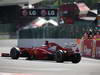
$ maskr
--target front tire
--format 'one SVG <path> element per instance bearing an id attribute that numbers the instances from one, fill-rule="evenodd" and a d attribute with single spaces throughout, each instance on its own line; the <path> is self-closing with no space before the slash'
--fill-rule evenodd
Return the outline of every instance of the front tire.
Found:
<path id="1" fill-rule="evenodd" d="M 65 62 L 64 61 L 63 56 L 64 58 L 64 54 L 60 51 L 59 50 L 55 52 L 55 58 L 56 62 L 61 63 Z"/>
<path id="2" fill-rule="evenodd" d="M 18 59 L 20 56 L 20 52 L 14 47 L 13 47 L 10 52 L 10 55 L 12 59 Z"/>
<path id="3" fill-rule="evenodd" d="M 79 63 L 81 59 L 81 55 L 79 53 L 75 53 L 72 60 L 72 63 Z"/>

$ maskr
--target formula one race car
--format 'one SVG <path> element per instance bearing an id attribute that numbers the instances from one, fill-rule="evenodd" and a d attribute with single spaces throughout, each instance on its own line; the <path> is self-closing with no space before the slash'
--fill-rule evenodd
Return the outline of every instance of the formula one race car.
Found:
<path id="1" fill-rule="evenodd" d="M 81 56 L 79 52 L 79 49 L 74 45 L 69 47 L 69 46 L 64 47 L 64 48 L 57 44 L 53 42 L 50 42 L 50 44 L 47 40 L 45 43 L 46 44 L 39 47 L 27 48 L 23 48 L 13 47 L 10 52 L 10 57 L 13 59 L 18 59 L 20 57 L 28 57 L 26 58 L 30 60 L 35 59 L 41 59 L 39 60 L 43 59 L 41 60 L 46 59 L 55 60 L 57 62 L 61 63 L 65 61 L 65 60 L 68 61 L 72 61 L 72 63 L 76 63 L 80 62 L 81 58 Z"/>

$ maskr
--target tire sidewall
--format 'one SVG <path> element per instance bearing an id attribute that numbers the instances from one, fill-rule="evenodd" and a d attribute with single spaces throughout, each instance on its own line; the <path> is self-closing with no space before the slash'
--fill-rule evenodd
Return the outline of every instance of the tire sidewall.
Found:
<path id="1" fill-rule="evenodd" d="M 12 59 L 18 59 L 20 55 L 20 52 L 14 47 L 13 47 L 10 52 L 10 55 Z"/>
<path id="2" fill-rule="evenodd" d="M 81 55 L 79 53 L 75 53 L 73 56 L 72 63 L 79 63 L 81 59 Z"/>
<path id="3" fill-rule="evenodd" d="M 63 53 L 60 51 L 56 51 L 55 54 L 55 61 L 60 63 L 64 62 L 63 57 Z"/>

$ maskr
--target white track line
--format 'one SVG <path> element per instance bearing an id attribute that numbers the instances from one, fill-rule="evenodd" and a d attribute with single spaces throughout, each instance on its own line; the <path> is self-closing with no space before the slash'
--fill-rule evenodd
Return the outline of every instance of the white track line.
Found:
<path id="1" fill-rule="evenodd" d="M 27 74 L 15 73 L 0 73 L 0 75 L 34 75 L 32 74 Z"/>

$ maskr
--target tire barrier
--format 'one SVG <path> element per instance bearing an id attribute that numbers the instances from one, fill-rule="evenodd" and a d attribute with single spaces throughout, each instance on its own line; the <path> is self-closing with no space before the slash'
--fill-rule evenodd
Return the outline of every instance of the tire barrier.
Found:
<path id="1" fill-rule="evenodd" d="M 82 56 L 94 58 L 100 59 L 100 40 L 94 39 L 87 39 L 85 40 L 81 40 L 80 47 L 81 52 Z"/>

